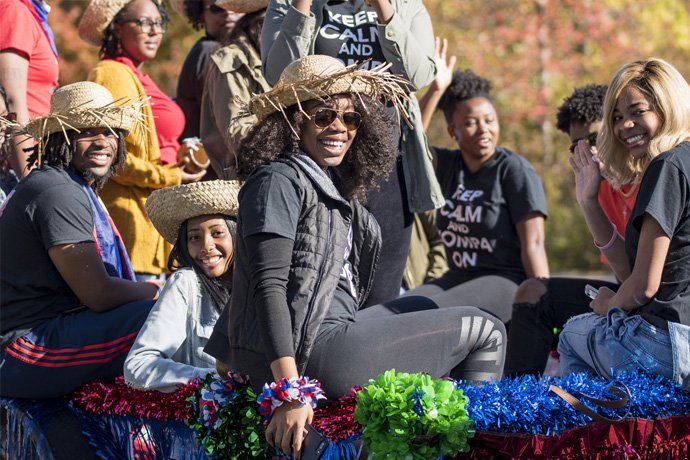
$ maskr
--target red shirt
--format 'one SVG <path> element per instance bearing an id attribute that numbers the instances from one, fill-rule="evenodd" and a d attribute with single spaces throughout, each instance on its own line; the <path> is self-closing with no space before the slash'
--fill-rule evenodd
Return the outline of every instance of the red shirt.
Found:
<path id="1" fill-rule="evenodd" d="M 144 88 L 145 92 L 150 99 L 160 150 L 160 156 L 162 164 L 177 163 L 177 154 L 180 147 L 178 140 L 185 126 L 185 117 L 183 112 L 177 104 L 159 88 L 151 78 L 137 69 L 131 59 L 122 56 L 115 59 L 116 61 L 127 65 L 132 69 Z"/>
<path id="2" fill-rule="evenodd" d="M 599 190 L 598 199 L 603 210 L 610 220 L 616 226 L 618 233 L 624 237 L 626 227 L 634 206 L 639 188 L 638 184 L 633 185 L 627 184 L 623 186 L 618 190 L 615 190 L 607 180 L 603 180 Z M 605 258 L 602 253 L 601 258 L 602 262 L 606 263 Z"/>
<path id="3" fill-rule="evenodd" d="M 21 0 L 0 0 L 0 51 L 9 50 L 21 56 L 29 61 L 27 80 L 27 105 L 30 118 L 45 115 L 49 112 L 52 95 L 58 84 L 59 68 L 57 58 L 42 27 L 30 9 L 32 8 L 28 2 Z"/>

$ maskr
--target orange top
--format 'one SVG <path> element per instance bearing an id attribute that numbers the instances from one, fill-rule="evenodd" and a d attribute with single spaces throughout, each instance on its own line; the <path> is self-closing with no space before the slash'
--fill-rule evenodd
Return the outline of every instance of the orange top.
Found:
<path id="1" fill-rule="evenodd" d="M 616 225 L 619 234 L 624 237 L 626 227 L 634 206 L 639 188 L 638 184 L 633 185 L 629 184 L 622 186 L 619 190 L 615 190 L 607 180 L 603 180 L 599 190 L 598 199 L 605 213 L 613 224 Z M 601 256 L 602 263 L 607 263 L 603 253 Z"/>

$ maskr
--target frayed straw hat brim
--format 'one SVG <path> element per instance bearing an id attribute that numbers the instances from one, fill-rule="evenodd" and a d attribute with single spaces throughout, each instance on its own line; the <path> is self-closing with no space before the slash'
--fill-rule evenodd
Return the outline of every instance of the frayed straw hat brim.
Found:
<path id="1" fill-rule="evenodd" d="M 268 5 L 268 0 L 216 0 L 215 4 L 220 7 L 238 13 L 243 13 L 248 14 L 266 8 Z"/>
<path id="2" fill-rule="evenodd" d="M 165 240 L 172 244 L 176 242 L 181 225 L 188 219 L 205 215 L 225 215 L 233 217 L 237 217 L 239 204 L 238 197 L 240 183 L 236 181 L 213 180 L 213 181 L 198 182 L 160 189 L 153 191 L 146 201 L 146 210 L 154 226 Z"/>
<path id="3" fill-rule="evenodd" d="M 79 35 L 82 40 L 94 46 L 100 46 L 103 39 L 103 33 L 106 28 L 121 9 L 132 0 L 92 0 L 86 9 L 79 23 Z"/>
<path id="4" fill-rule="evenodd" d="M 112 130 L 117 129 L 130 132 L 141 123 L 142 114 L 139 108 L 146 101 L 115 101 L 111 93 L 104 87 L 96 83 L 83 81 L 61 87 L 53 94 L 50 111 L 48 115 L 33 119 L 24 126 L 24 131 L 39 140 L 57 132 L 65 133 L 69 130 L 79 130 L 87 128 L 108 128 Z"/>
<path id="5" fill-rule="evenodd" d="M 381 99 L 391 102 L 406 121 L 410 118 L 405 110 L 403 102 L 409 98 L 408 90 L 409 82 L 402 77 L 388 72 L 389 64 L 382 65 L 370 70 L 365 69 L 360 65 L 345 66 L 336 58 L 320 55 L 310 55 L 293 62 L 283 72 L 279 80 L 272 90 L 253 96 L 249 102 L 239 101 L 244 111 L 240 116 L 254 115 L 260 120 L 276 112 L 282 112 L 290 106 L 311 100 L 327 99 L 332 96 L 345 93 L 355 93 L 366 94 L 376 101 Z"/>

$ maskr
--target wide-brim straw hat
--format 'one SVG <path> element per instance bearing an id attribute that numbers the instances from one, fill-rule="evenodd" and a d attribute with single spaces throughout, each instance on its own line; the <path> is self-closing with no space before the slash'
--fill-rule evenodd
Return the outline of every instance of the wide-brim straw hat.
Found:
<path id="1" fill-rule="evenodd" d="M 216 0 L 215 5 L 236 13 L 243 13 L 248 14 L 266 8 L 268 4 L 268 0 Z M 170 0 L 171 8 L 178 14 L 187 18 L 186 8 L 185 7 L 186 0 Z M 203 3 L 203 0 L 190 0 L 196 2 Z"/>
<path id="2" fill-rule="evenodd" d="M 247 14 L 255 12 L 268 7 L 268 0 L 216 0 L 215 3 L 218 6 L 231 11 L 238 13 L 243 13 Z"/>
<path id="3" fill-rule="evenodd" d="M 311 100 L 325 100 L 337 94 L 350 93 L 365 94 L 376 100 L 383 99 L 392 103 L 407 121 L 408 117 L 403 102 L 409 98 L 408 90 L 409 82 L 402 77 L 388 72 L 389 64 L 384 64 L 370 70 L 365 69 L 362 64 L 354 64 L 346 67 L 341 61 L 331 56 L 319 55 L 309 55 L 293 62 L 284 69 L 276 85 L 270 91 L 253 96 L 248 103 L 241 104 L 246 115 L 254 115 L 260 120 L 278 111 L 283 112 L 288 107 L 298 104 Z"/>
<path id="4" fill-rule="evenodd" d="M 129 133 L 141 124 L 143 115 L 139 109 L 143 102 L 115 101 L 109 90 L 101 85 L 93 82 L 83 81 L 59 87 L 53 94 L 49 114 L 32 120 L 24 126 L 24 130 L 38 141 L 54 133 L 61 132 L 66 135 L 69 130 L 79 131 L 83 129 L 94 128 L 108 128 L 112 130 L 118 129 Z"/>
<path id="5" fill-rule="evenodd" d="M 164 239 L 172 244 L 176 243 L 180 227 L 187 219 L 205 215 L 225 215 L 233 217 L 237 217 L 239 204 L 238 195 L 241 184 L 237 181 L 214 180 L 180 185 L 156 190 L 151 193 L 146 202 L 146 210 L 150 219 L 155 227 Z"/>
<path id="6" fill-rule="evenodd" d="M 97 46 L 101 46 L 103 38 L 104 31 L 121 9 L 132 0 L 92 0 L 86 9 L 80 21 L 78 30 L 80 38 L 91 45 Z"/>

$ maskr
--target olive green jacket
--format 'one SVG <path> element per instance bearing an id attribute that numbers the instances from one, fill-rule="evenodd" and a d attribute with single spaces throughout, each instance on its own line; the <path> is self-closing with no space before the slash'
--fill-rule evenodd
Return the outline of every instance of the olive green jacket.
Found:
<path id="1" fill-rule="evenodd" d="M 200 135 L 214 170 L 219 178 L 230 179 L 236 178 L 236 153 L 240 142 L 256 122 L 256 118 L 252 116 L 235 119 L 241 110 L 237 99 L 247 102 L 252 95 L 268 91 L 270 86 L 262 74 L 260 56 L 246 35 L 241 35 L 235 43 L 222 47 L 212 54 L 206 77 L 201 108 Z"/>
<path id="2" fill-rule="evenodd" d="M 427 211 L 427 212 L 415 214 L 414 219 L 410 246 L 410 250 L 403 275 L 404 286 L 409 290 L 439 278 L 448 270 L 448 264 L 446 258 L 445 249 L 439 232 L 436 226 L 436 211 Z"/>

